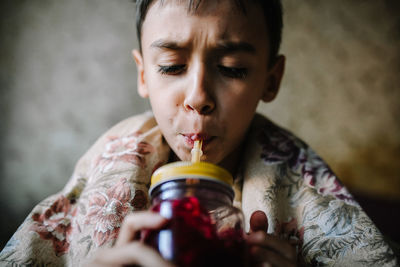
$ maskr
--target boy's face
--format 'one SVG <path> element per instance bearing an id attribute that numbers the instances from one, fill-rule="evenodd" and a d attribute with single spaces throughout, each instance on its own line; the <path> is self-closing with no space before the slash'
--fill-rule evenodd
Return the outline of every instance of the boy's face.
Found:
<path id="1" fill-rule="evenodd" d="M 268 68 L 268 55 L 269 49 L 268 36 L 262 9 L 256 5 L 247 5 L 245 15 L 232 0 L 218 1 L 202 1 L 198 9 L 192 12 L 188 11 L 186 1 L 155 1 L 148 11 L 142 27 L 142 54 L 135 50 L 134 55 L 138 68 L 138 90 L 141 97 L 149 97 L 153 112 L 164 137 L 177 156 L 182 160 L 190 160 L 194 140 L 203 139 L 203 160 L 225 166 L 227 162 L 237 157 L 243 140 L 255 112 L 259 100 L 271 101 L 277 93 L 284 66 L 284 58 L 280 57 L 274 67 Z"/>

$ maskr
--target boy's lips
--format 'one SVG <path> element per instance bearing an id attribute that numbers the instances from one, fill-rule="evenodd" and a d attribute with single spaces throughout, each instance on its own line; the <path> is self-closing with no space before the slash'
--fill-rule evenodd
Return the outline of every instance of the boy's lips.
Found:
<path id="1" fill-rule="evenodd" d="M 214 137 L 204 133 L 190 133 L 186 134 L 182 134 L 182 135 L 184 138 L 186 143 L 191 147 L 193 147 L 195 141 L 203 141 L 203 147 L 209 143 L 211 142 Z"/>

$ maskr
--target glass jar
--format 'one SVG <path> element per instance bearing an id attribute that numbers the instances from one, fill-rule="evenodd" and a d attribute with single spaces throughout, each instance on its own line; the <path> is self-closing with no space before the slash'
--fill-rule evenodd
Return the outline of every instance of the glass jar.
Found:
<path id="1" fill-rule="evenodd" d="M 243 213 L 232 205 L 234 194 L 232 187 L 233 180 L 228 171 L 216 165 L 205 162 L 176 162 L 165 165 L 154 172 L 149 193 L 151 198 L 152 209 L 168 219 L 168 223 L 160 230 L 147 232 L 144 239 L 146 243 L 157 249 L 164 258 L 173 262 L 178 266 L 245 266 L 246 259 L 243 221 Z"/>

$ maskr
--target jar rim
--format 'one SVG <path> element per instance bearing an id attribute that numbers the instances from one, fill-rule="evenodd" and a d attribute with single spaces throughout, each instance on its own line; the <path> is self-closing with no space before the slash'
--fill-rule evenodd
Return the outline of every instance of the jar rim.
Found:
<path id="1" fill-rule="evenodd" d="M 207 162 L 199 162 L 179 161 L 164 165 L 156 170 L 153 174 L 151 178 L 151 182 L 150 191 L 151 192 L 153 188 L 162 183 L 169 181 L 181 179 L 185 179 L 189 178 L 210 180 L 215 181 L 232 186 L 233 184 L 233 178 L 231 174 L 225 169 L 221 167 L 211 163 Z"/>

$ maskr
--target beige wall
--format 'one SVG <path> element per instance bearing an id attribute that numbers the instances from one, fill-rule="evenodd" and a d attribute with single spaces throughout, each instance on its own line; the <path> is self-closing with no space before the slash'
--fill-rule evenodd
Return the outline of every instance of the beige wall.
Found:
<path id="1" fill-rule="evenodd" d="M 134 26 L 134 4 L 128 0 L 15 1 L 9 0 L 0 3 L 0 123 L 1 151 L 0 179 L 1 246 L 36 203 L 45 197 L 60 190 L 68 179 L 78 158 L 102 132 L 120 120 L 149 108 L 147 102 L 139 98 L 136 92 L 136 69 L 130 58 L 130 49 L 136 46 Z M 400 198 L 400 74 L 400 25 L 397 0 L 387 1 L 322 1 L 310 0 L 304 1 L 284 0 L 285 14 L 285 27 L 282 51 L 287 57 L 287 69 L 279 96 L 273 103 L 260 105 L 259 110 L 300 136 L 321 154 L 351 190 Z"/>
<path id="2" fill-rule="evenodd" d="M 260 106 L 260 110 L 269 115 L 276 121 L 294 131 L 320 153 L 347 186 L 354 191 L 360 191 L 369 194 L 400 198 L 400 32 L 399 1 L 302 1 L 303 5 L 298 5 L 298 1 L 283 1 L 286 10 L 284 38 L 282 51 L 287 57 L 287 67 L 280 94 L 273 104 Z"/>

